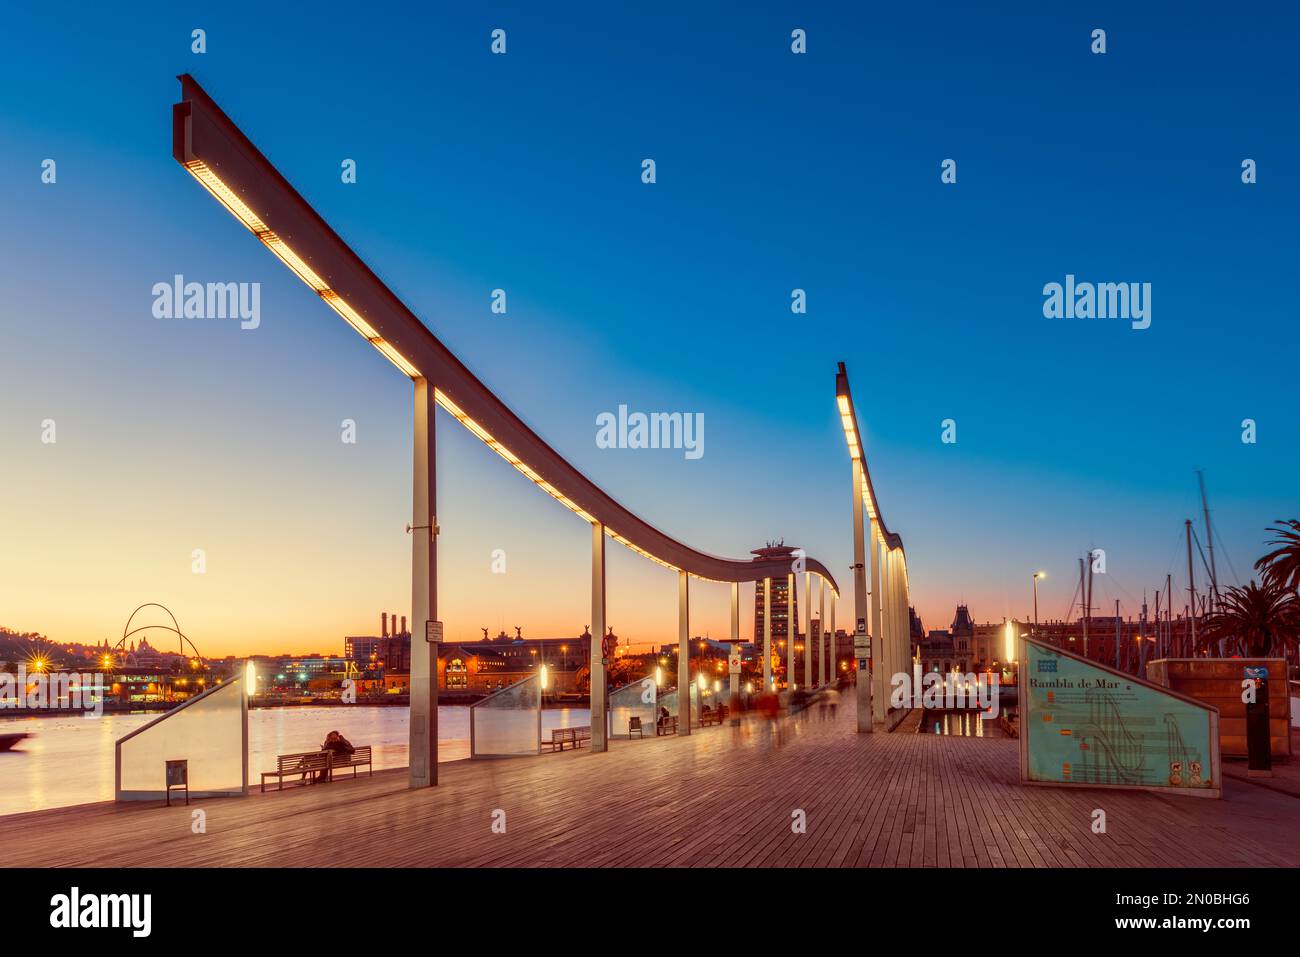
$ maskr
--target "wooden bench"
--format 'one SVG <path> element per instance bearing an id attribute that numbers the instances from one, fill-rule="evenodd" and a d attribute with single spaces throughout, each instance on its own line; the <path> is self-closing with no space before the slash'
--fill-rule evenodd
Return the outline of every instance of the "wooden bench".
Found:
<path id="1" fill-rule="evenodd" d="M 642 719 L 638 716 L 634 716 L 629 718 L 628 734 L 629 740 L 634 733 L 638 738 L 643 738 L 643 734 Z"/>
<path id="2" fill-rule="evenodd" d="M 356 747 L 352 755 L 346 755 L 330 752 L 332 758 L 330 770 L 330 780 L 334 771 L 340 769 L 353 768 L 353 778 L 357 777 L 357 769 L 363 766 L 367 767 L 369 776 L 373 776 L 372 755 L 372 746 Z"/>
<path id="3" fill-rule="evenodd" d="M 678 718 L 675 714 L 665 718 L 660 718 L 656 725 L 656 735 L 659 736 L 670 734 L 676 734 L 678 727 Z"/>
<path id="4" fill-rule="evenodd" d="M 552 752 L 565 750 L 565 744 L 572 744 L 575 749 L 580 747 L 584 741 L 590 741 L 591 735 L 591 726 L 578 726 L 574 727 L 557 728 L 552 730 L 550 744 Z"/>
<path id="5" fill-rule="evenodd" d="M 284 777 L 301 774 L 303 784 L 313 783 L 321 772 L 328 778 L 332 765 L 332 753 L 327 751 L 316 751 L 277 756 L 277 767 L 275 771 L 261 772 L 261 792 L 265 792 L 267 777 L 274 777 L 278 779 L 278 790 L 282 790 Z"/>
<path id="6" fill-rule="evenodd" d="M 725 705 L 721 705 L 716 708 L 710 709 L 701 713 L 701 726 L 707 726 L 711 724 L 721 724 L 727 715 L 727 709 Z"/>

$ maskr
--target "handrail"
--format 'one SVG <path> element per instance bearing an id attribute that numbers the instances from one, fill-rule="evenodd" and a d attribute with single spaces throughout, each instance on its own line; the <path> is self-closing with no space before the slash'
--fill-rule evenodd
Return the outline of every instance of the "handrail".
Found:
<path id="1" fill-rule="evenodd" d="M 724 582 L 744 582 L 784 576 L 791 570 L 787 561 L 730 559 L 707 554 L 671 537 L 631 512 L 588 478 L 535 433 L 478 378 L 402 302 L 316 212 L 217 105 L 191 75 L 181 75 L 182 101 L 173 106 L 173 156 L 249 229 L 348 322 L 407 375 L 430 381 L 440 406 L 537 485 L 588 522 L 601 525 L 612 538 L 652 560 L 702 579 Z M 838 596 L 838 588 L 826 565 L 805 557 L 805 569 L 823 577 Z"/>

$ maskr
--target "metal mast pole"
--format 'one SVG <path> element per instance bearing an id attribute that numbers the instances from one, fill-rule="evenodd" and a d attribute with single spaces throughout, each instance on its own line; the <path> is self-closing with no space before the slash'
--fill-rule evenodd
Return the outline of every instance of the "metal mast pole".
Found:
<path id="1" fill-rule="evenodd" d="M 1191 649 L 1194 654 L 1196 643 L 1196 630 L 1195 626 L 1196 604 L 1196 594 L 1194 580 L 1194 571 L 1192 551 L 1192 524 L 1189 518 L 1185 523 L 1187 558 L 1189 581 L 1188 589 L 1190 597 L 1189 620 Z"/>
<path id="2" fill-rule="evenodd" d="M 1086 608 L 1087 594 L 1085 580 L 1084 559 L 1080 558 L 1079 562 L 1080 574 L 1080 602 L 1083 609 L 1082 621 L 1083 635 L 1083 652 L 1085 657 L 1087 657 L 1088 643 L 1088 617 Z"/>
<path id="3" fill-rule="evenodd" d="M 1208 546 L 1211 582 L 1211 593 L 1214 599 L 1212 610 L 1216 610 L 1219 603 L 1219 592 L 1217 584 L 1217 570 L 1215 560 L 1213 542 L 1213 535 L 1204 480 L 1202 471 L 1198 470 L 1198 474 Z"/>

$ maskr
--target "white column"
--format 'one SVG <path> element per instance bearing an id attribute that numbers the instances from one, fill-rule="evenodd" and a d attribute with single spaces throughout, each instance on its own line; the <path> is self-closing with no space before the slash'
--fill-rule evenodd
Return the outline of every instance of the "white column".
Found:
<path id="1" fill-rule="evenodd" d="M 679 570 L 679 647 L 678 670 L 678 734 L 690 735 L 690 693 L 691 678 L 689 664 L 690 645 L 689 624 L 689 576 L 685 570 Z"/>
<path id="2" fill-rule="evenodd" d="M 869 616 L 866 559 L 866 545 L 864 529 L 864 476 L 862 462 L 855 458 L 852 463 L 853 471 L 853 502 L 854 532 L 853 536 L 855 617 L 863 626 L 854 628 L 855 644 L 866 631 L 866 623 Z M 872 679 L 867 660 L 854 651 L 857 667 L 855 696 L 856 700 L 857 729 L 860 734 L 873 732 L 872 711 Z"/>
<path id="3" fill-rule="evenodd" d="M 873 518 L 871 522 L 871 539 L 872 623 L 873 687 L 872 720 L 883 722 L 887 703 L 885 692 L 887 675 L 884 660 L 884 607 L 888 597 L 884 585 L 883 564 L 885 557 L 879 522 Z"/>
<path id="4" fill-rule="evenodd" d="M 762 640 L 762 649 L 763 660 L 762 664 L 763 682 L 762 692 L 766 693 L 772 690 L 772 639 L 771 606 L 772 578 L 767 576 L 764 580 L 764 626 Z"/>
<path id="5" fill-rule="evenodd" d="M 729 700 L 733 724 L 738 723 L 738 704 L 740 692 L 740 671 L 731 672 L 730 663 L 732 656 L 740 652 L 740 623 L 739 600 L 739 582 L 733 582 L 731 588 L 731 646 L 728 657 L 729 685 L 730 696 Z"/>
<path id="6" fill-rule="evenodd" d="M 412 628 L 409 721 L 408 781 L 410 789 L 437 785 L 438 729 L 437 644 L 426 641 L 427 623 L 437 620 L 436 516 L 436 413 L 435 388 L 424 377 L 414 380 L 414 427 L 412 525 Z"/>
<path id="7" fill-rule="evenodd" d="M 787 620 L 786 665 L 787 693 L 791 690 L 793 685 L 798 683 L 794 668 L 794 654 L 795 636 L 798 624 L 796 610 L 796 584 L 797 576 L 791 571 L 787 577 L 788 590 L 787 595 Z"/>
<path id="8" fill-rule="evenodd" d="M 828 673 L 830 682 L 838 681 L 838 674 L 835 670 L 836 664 L 836 612 L 837 596 L 832 592 L 830 610 L 830 627 L 828 641 Z"/>
<path id="9" fill-rule="evenodd" d="M 888 678 L 893 672 L 892 664 L 894 631 L 893 626 L 894 604 L 893 554 L 882 537 L 880 542 L 881 560 L 881 636 L 876 654 L 878 662 L 877 682 L 875 688 L 878 696 L 876 702 L 876 719 L 883 721 L 887 717 L 889 704 L 888 695 Z"/>
<path id="10" fill-rule="evenodd" d="M 603 523 L 592 523 L 591 610 L 590 681 L 591 747 L 592 752 L 602 752 L 608 750 L 607 669 L 603 653 L 603 640 L 606 630 L 606 610 L 605 537 Z"/>
<path id="11" fill-rule="evenodd" d="M 897 553 L 896 574 L 896 598 L 898 606 L 898 620 L 895 651 L 896 670 L 911 673 L 910 664 L 910 633 L 909 602 L 906 586 L 905 557 L 901 550 Z"/>
<path id="12" fill-rule="evenodd" d="M 818 648 L 818 686 L 825 686 L 827 682 L 826 651 L 826 582 L 824 578 L 819 576 L 819 629 L 820 633 Z"/>
<path id="13" fill-rule="evenodd" d="M 812 658 L 811 612 L 812 600 L 812 572 L 805 572 L 805 584 L 804 591 L 805 597 L 804 620 L 804 678 L 803 687 L 807 692 L 812 690 L 814 680 Z"/>

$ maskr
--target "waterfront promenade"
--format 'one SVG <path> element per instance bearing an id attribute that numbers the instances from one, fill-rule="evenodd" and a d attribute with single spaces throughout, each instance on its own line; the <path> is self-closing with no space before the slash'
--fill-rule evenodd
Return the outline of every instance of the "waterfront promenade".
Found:
<path id="1" fill-rule="evenodd" d="M 169 807 L 102 804 L 0 817 L 0 836 L 7 866 L 503 866 L 1037 866 L 1300 866 L 1300 799 L 1229 777 L 1221 800 L 1169 797 L 1149 793 L 1020 786 L 1017 782 L 1017 742 L 1003 738 L 963 738 L 907 733 L 856 735 L 852 708 L 841 707 L 838 719 L 821 722 L 815 714 L 786 720 L 780 747 L 756 724 L 705 728 L 689 736 L 614 742 L 610 753 L 569 752 L 535 758 L 443 764 L 438 788 L 410 792 L 404 771 L 379 772 L 372 778 Z M 1107 833 L 1094 835 L 1090 827 L 1096 807 L 1107 812 Z M 206 833 L 191 833 L 192 810 L 206 811 Z M 797 810 L 806 816 L 806 834 L 791 829 Z M 505 833 L 493 833 L 494 812 L 504 812 Z"/>

